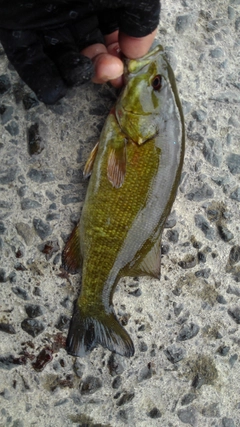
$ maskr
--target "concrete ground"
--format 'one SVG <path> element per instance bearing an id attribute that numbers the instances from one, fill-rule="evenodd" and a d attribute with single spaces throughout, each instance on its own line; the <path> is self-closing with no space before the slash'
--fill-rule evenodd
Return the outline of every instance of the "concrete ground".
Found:
<path id="1" fill-rule="evenodd" d="M 116 98 L 115 91 L 108 86 L 89 85 L 69 91 L 66 97 L 55 106 L 49 107 L 37 102 L 30 90 L 22 83 L 0 49 L 0 123 L 1 128 L 0 205 L 0 427 L 25 427 L 97 426 L 178 427 L 235 427 L 240 426 L 240 369 L 239 365 L 240 325 L 240 212 L 240 0 L 167 0 L 163 2 L 158 38 L 165 48 L 174 70 L 184 110 L 187 136 L 184 170 L 177 197 L 163 237 L 162 276 L 160 281 L 140 278 L 122 280 L 115 293 L 114 302 L 117 315 L 126 326 L 135 344 L 136 354 L 128 360 L 99 347 L 86 358 L 76 359 L 66 354 L 64 344 L 73 303 L 79 288 L 79 276 L 65 276 L 61 269 L 61 253 L 66 239 L 80 215 L 87 185 L 81 176 L 84 164 L 98 137 L 106 117 Z"/>

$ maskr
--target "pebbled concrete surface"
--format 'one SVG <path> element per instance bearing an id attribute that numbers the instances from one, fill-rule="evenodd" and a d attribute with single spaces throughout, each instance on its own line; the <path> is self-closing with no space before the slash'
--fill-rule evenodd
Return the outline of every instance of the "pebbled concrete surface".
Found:
<path id="1" fill-rule="evenodd" d="M 22 427 L 99 426 L 121 427 L 126 425 L 146 427 L 154 426 L 169 427 L 236 427 L 240 425 L 240 370 L 239 365 L 240 325 L 240 240 L 239 236 L 240 216 L 240 76 L 239 71 L 240 49 L 240 0 L 163 1 L 158 38 L 166 49 L 175 72 L 186 119 L 187 145 L 183 176 L 174 207 L 163 236 L 162 281 L 124 278 L 117 288 L 114 301 L 117 313 L 133 338 L 137 354 L 129 360 L 113 355 L 101 348 L 95 349 L 88 358 L 75 359 L 65 353 L 64 343 L 73 302 L 78 292 L 79 276 L 65 276 L 60 269 L 60 254 L 68 235 L 79 217 L 87 186 L 82 177 L 83 166 L 98 137 L 106 116 L 116 97 L 115 91 L 108 86 L 91 85 L 69 91 L 66 98 L 52 108 L 39 104 L 11 67 L 2 51 L 0 57 L 0 122 L 1 129 L 0 152 L 0 358 L 0 426 Z"/>

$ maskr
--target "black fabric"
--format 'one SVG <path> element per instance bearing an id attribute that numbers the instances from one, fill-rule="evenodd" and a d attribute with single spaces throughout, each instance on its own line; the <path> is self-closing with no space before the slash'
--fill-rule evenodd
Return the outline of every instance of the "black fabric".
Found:
<path id="1" fill-rule="evenodd" d="M 90 80 L 94 72 L 92 63 L 88 58 L 78 53 L 84 48 L 95 43 L 104 43 L 103 35 L 109 34 L 118 29 L 131 36 L 142 37 L 151 33 L 157 26 L 159 21 L 160 7 L 160 0 L 92 0 L 88 1 L 82 0 L 69 1 L 65 0 L 52 0 L 51 2 L 43 0 L 34 1 L 28 0 L 0 0 L 0 40 L 9 59 L 21 77 L 43 102 L 50 104 L 54 103 L 66 93 L 67 86 L 78 85 Z"/>
<path id="2" fill-rule="evenodd" d="M 130 35 L 137 37 L 142 37 L 152 32 L 158 26 L 160 11 L 160 0 L 154 0 L 77 0 L 73 1 L 63 0 L 54 0 L 50 1 L 42 0 L 0 0 L 0 28 L 13 29 L 45 29 L 56 28 L 80 20 L 84 24 L 84 20 L 89 17 L 95 20 L 97 15 L 101 13 L 102 25 L 101 30 L 105 33 L 109 33 L 114 15 L 116 25 L 123 31 Z"/>

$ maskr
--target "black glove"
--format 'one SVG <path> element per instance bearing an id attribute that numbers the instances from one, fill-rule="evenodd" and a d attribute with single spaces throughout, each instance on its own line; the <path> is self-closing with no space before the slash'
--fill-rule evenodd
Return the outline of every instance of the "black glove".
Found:
<path id="1" fill-rule="evenodd" d="M 78 0 L 73 1 L 63 0 L 52 0 L 50 4 L 47 0 L 32 1 L 28 0 L 0 0 L 0 40 L 8 58 L 20 76 L 37 95 L 39 99 L 48 104 L 52 104 L 65 95 L 68 86 L 79 85 L 91 79 L 94 73 L 93 65 L 91 60 L 78 52 L 88 46 L 97 43 L 104 43 L 103 35 L 109 34 L 118 29 L 130 36 L 143 37 L 153 32 L 159 23 L 160 5 L 159 0 Z"/>

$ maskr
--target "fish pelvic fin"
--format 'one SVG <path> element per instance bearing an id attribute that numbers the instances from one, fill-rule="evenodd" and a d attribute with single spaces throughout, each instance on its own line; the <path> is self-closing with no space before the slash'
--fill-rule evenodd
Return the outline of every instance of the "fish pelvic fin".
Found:
<path id="1" fill-rule="evenodd" d="M 83 174 L 84 178 L 88 178 L 91 175 L 93 167 L 98 150 L 99 145 L 99 141 L 98 141 L 91 152 L 87 161 L 84 168 Z"/>
<path id="2" fill-rule="evenodd" d="M 82 313 L 78 304 L 76 304 L 70 324 L 66 345 L 66 349 L 68 353 L 74 356 L 83 357 L 89 353 L 99 344 L 113 352 L 129 358 L 134 355 L 134 346 L 130 337 L 124 328 L 120 325 L 113 312 L 107 313 L 102 311 L 99 316 L 87 316 Z"/>

